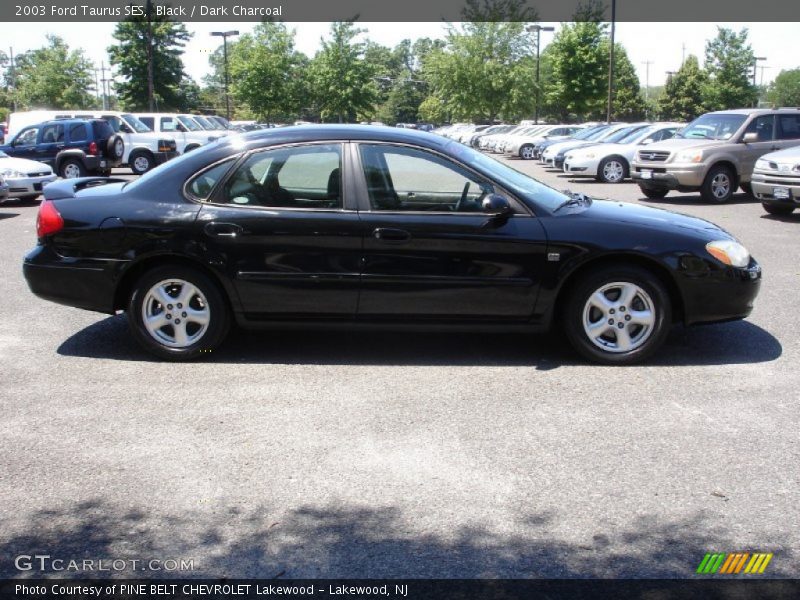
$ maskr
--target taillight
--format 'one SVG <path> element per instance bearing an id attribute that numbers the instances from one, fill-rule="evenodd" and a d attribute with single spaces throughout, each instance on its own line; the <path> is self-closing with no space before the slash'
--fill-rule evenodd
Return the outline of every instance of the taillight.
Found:
<path id="1" fill-rule="evenodd" d="M 64 225 L 64 220 L 51 200 L 43 200 L 40 205 L 36 223 L 37 235 L 40 238 L 60 231 Z"/>
<path id="2" fill-rule="evenodd" d="M 92 141 L 89 145 L 89 154 L 94 155 L 98 154 L 98 147 L 96 143 L 97 142 Z"/>

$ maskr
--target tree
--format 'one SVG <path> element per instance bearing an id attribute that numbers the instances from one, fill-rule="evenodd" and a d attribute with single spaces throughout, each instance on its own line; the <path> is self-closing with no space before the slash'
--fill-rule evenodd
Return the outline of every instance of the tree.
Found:
<path id="1" fill-rule="evenodd" d="M 287 26 L 279 22 L 265 21 L 256 26 L 252 33 L 243 35 L 236 43 L 229 46 L 229 69 L 232 95 L 238 103 L 244 103 L 257 118 L 269 121 L 279 118 L 292 117 L 298 113 L 304 100 L 306 89 L 303 65 L 307 62 L 306 57 L 294 49 L 295 32 L 287 30 Z"/>
<path id="2" fill-rule="evenodd" d="M 705 67 L 709 77 L 704 96 L 708 110 L 720 110 L 745 107 L 755 105 L 758 95 L 756 87 L 752 85 L 749 73 L 755 62 L 752 48 L 747 42 L 748 32 L 746 28 L 737 33 L 730 29 L 717 27 L 718 31 L 716 38 L 707 42 L 706 46 Z"/>
<path id="3" fill-rule="evenodd" d="M 61 37 L 47 34 L 47 43 L 44 47 L 18 55 L 15 59 L 16 98 L 19 105 L 29 108 L 65 109 L 70 108 L 80 109 L 94 106 L 96 100 L 92 93 L 96 84 L 91 63 L 84 55 L 82 50 L 71 50 Z"/>
<path id="4" fill-rule="evenodd" d="M 563 25 L 547 49 L 548 60 L 551 64 L 552 75 L 548 77 L 545 93 L 547 106 L 558 109 L 560 120 L 567 120 L 572 113 L 581 119 L 590 114 L 601 114 L 605 107 L 608 70 L 608 46 L 605 42 L 605 27 L 601 24 L 590 20 Z"/>
<path id="5" fill-rule="evenodd" d="M 800 106 L 800 67 L 795 69 L 783 70 L 775 79 L 768 89 L 767 96 L 769 102 L 778 107 L 783 106 Z"/>
<path id="6" fill-rule="evenodd" d="M 377 95 L 374 67 L 364 59 L 365 44 L 355 40 L 364 31 L 355 27 L 352 21 L 332 22 L 329 40 L 322 39 L 322 48 L 316 55 L 310 65 L 310 72 L 313 92 L 320 110 L 321 117 L 325 120 L 336 118 L 339 122 L 372 116 Z"/>
<path id="7" fill-rule="evenodd" d="M 615 43 L 614 64 L 614 93 L 612 109 L 612 119 L 623 121 L 633 121 L 640 120 L 646 117 L 646 105 L 641 93 L 640 82 L 635 68 L 631 62 L 624 47 L 620 44 Z M 610 44 L 606 42 L 604 46 L 606 54 Z M 604 112 L 595 116 L 603 118 L 606 113 Z M 605 63 L 608 64 L 608 58 Z"/>
<path id="8" fill-rule="evenodd" d="M 679 70 L 668 80 L 663 93 L 659 98 L 657 105 L 657 111 L 662 119 L 688 122 L 707 111 L 704 102 L 704 93 L 708 85 L 708 75 L 700 68 L 698 59 L 693 55 L 689 55 Z"/>
<path id="9" fill-rule="evenodd" d="M 127 110 L 149 110 L 148 81 L 148 44 L 152 57 L 153 97 L 156 110 L 163 111 L 176 110 L 185 104 L 180 87 L 185 75 L 181 58 L 184 46 L 192 37 L 183 23 L 172 22 L 167 16 L 157 16 L 152 11 L 150 16 L 131 16 L 118 23 L 113 36 L 118 43 L 108 48 L 111 64 L 125 81 L 115 84 L 116 93 Z"/>

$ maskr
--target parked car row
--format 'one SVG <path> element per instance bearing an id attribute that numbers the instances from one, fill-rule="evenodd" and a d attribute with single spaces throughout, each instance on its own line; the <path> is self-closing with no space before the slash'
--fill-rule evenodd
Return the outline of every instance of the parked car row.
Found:
<path id="1" fill-rule="evenodd" d="M 765 210 L 772 214 L 790 214 L 800 205 L 800 108 L 774 109 L 744 109 L 712 112 L 701 116 L 688 125 L 673 122 L 603 123 L 586 123 L 582 125 L 542 125 L 524 121 L 517 125 L 499 125 L 491 126 L 458 124 L 438 129 L 436 133 L 487 152 L 530 160 L 537 159 L 544 166 L 560 170 L 573 177 L 591 177 L 603 183 L 621 183 L 627 180 L 637 183 L 647 198 L 662 199 L 671 191 L 698 192 L 704 201 L 714 203 L 728 202 L 738 188 L 762 201 Z"/>

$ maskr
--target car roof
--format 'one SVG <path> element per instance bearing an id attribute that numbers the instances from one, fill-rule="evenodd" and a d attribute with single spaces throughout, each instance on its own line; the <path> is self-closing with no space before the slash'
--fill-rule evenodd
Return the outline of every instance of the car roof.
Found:
<path id="1" fill-rule="evenodd" d="M 777 109 L 765 108 L 744 108 L 740 109 L 735 109 L 716 111 L 706 114 L 719 114 L 754 115 L 775 114 L 777 113 L 782 114 L 796 114 L 800 113 L 800 109 L 796 108 L 781 108 Z"/>

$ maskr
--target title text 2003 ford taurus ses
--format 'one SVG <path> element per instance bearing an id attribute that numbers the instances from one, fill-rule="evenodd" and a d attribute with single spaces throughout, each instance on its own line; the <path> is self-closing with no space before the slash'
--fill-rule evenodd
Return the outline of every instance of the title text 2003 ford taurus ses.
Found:
<path id="1" fill-rule="evenodd" d="M 633 363 L 651 355 L 664 340 L 673 321 L 689 324 L 745 318 L 750 313 L 762 279 L 760 267 L 731 235 L 709 222 L 661 210 L 561 193 L 459 143 L 416 131 L 357 126 L 307 126 L 255 132 L 226 138 L 167 163 L 131 183 L 93 178 L 57 182 L 47 187 L 37 221 L 38 245 L 24 258 L 24 272 L 31 290 L 42 298 L 107 314 L 126 310 L 133 335 L 147 350 L 166 360 L 192 359 L 222 343 L 232 322 L 250 328 L 322 323 L 543 330 L 558 322 L 575 348 L 588 359 L 607 364 Z"/>

